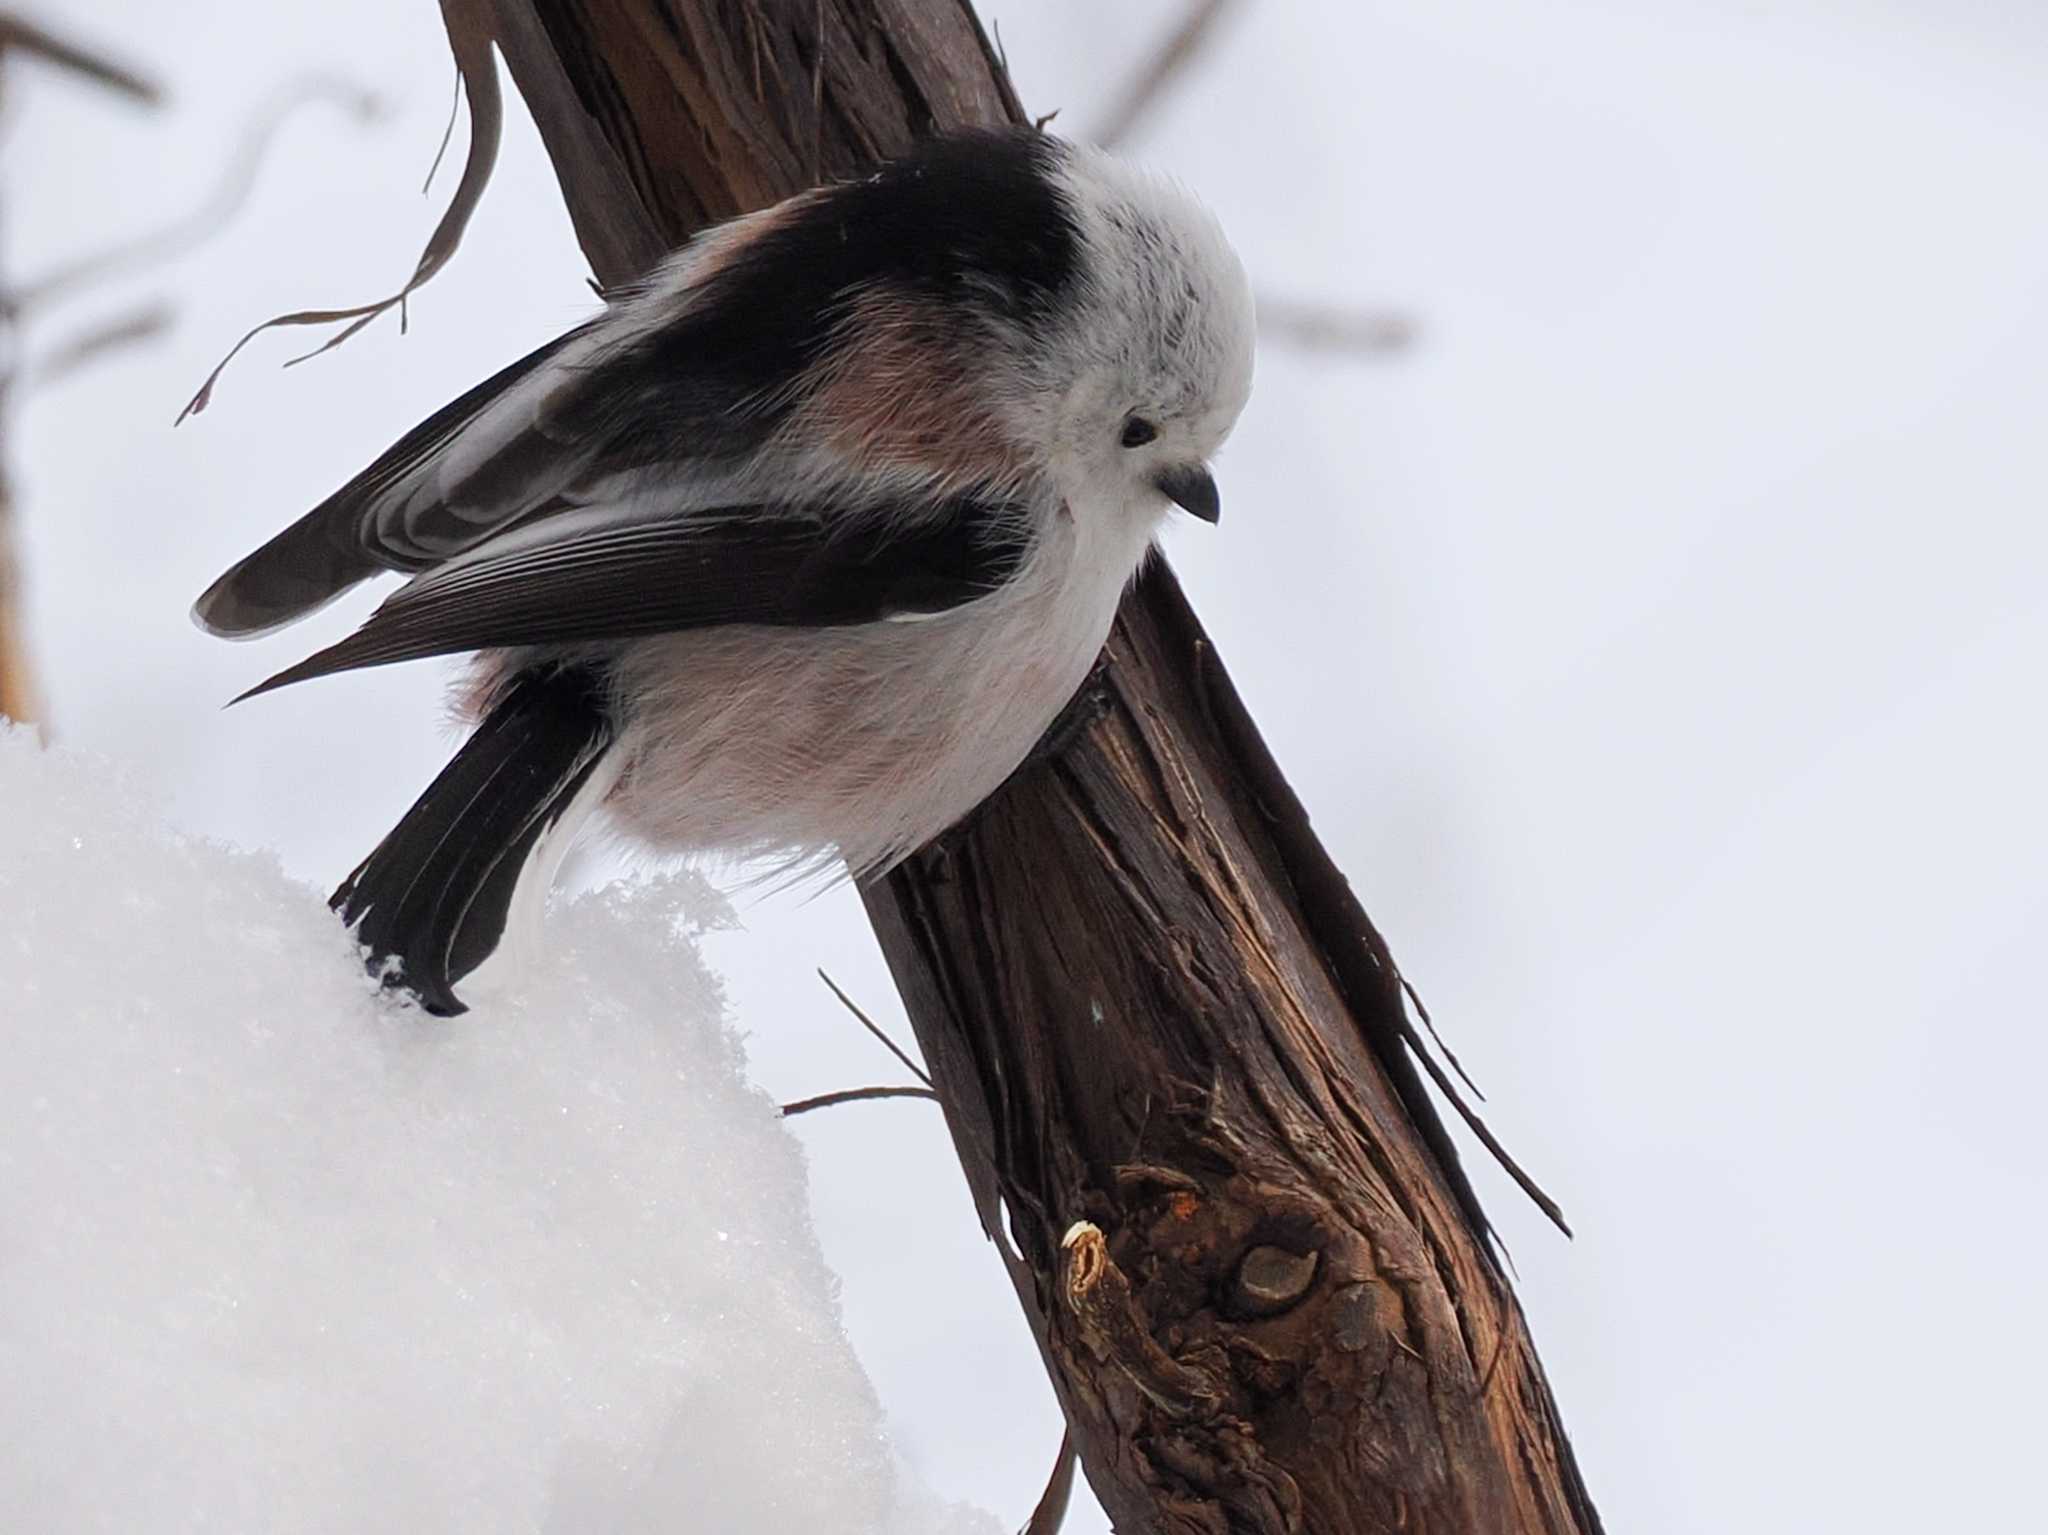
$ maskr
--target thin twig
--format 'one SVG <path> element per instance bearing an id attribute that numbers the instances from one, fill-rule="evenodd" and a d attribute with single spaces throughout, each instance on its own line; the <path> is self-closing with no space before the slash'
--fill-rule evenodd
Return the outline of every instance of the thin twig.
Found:
<path id="1" fill-rule="evenodd" d="M 1549 1220 L 1567 1237 L 1573 1234 L 1560 1207 L 1519 1164 L 1458 1092 L 1454 1084 L 1410 1024 L 1403 1019 L 1401 1025 L 1413 1052 L 1443 1095 L 1500 1166 Z"/>
<path id="2" fill-rule="evenodd" d="M 1341 307 L 1260 296 L 1257 306 L 1261 339 L 1309 351 L 1353 355 L 1386 354 L 1405 350 L 1415 338 L 1414 321 L 1399 313 L 1348 310 Z M 1162 38 L 1092 135 L 1095 142 L 1111 149 L 1126 141 L 1144 116 L 1158 104 L 1214 38 L 1216 26 L 1236 0 L 1192 0 L 1180 21 Z M 1050 117 L 1038 121 L 1041 130 Z"/>
<path id="3" fill-rule="evenodd" d="M 1403 975 L 1398 977 L 1405 995 L 1437 1046 L 1458 1076 L 1481 1102 L 1488 1101 L 1485 1095 L 1437 1030 L 1430 1013 L 1413 984 Z"/>
<path id="4" fill-rule="evenodd" d="M 47 386 L 112 353 L 152 340 L 167 331 L 175 315 L 168 303 L 155 302 L 93 326 L 51 349 L 27 368 L 31 387 Z"/>
<path id="5" fill-rule="evenodd" d="M 455 253 L 490 180 L 500 142 L 503 122 L 503 99 L 494 56 L 489 7 L 485 0 L 441 0 L 444 22 L 469 106 L 471 131 L 464 171 L 450 203 L 425 245 L 411 276 L 396 292 L 370 303 L 343 308 L 297 311 L 272 318 L 248 331 L 216 366 L 178 417 L 179 421 L 206 409 L 219 378 L 236 355 L 255 337 L 272 328 L 344 323 L 343 328 L 314 350 L 288 361 L 286 367 L 312 359 L 346 342 L 385 313 L 398 309 L 403 333 L 409 296 L 433 278 Z"/>
<path id="6" fill-rule="evenodd" d="M 1063 1434 L 1053 1470 L 1044 1492 L 1020 1535 L 1056 1535 L 1064 1521 L 1071 1497 L 1077 1460 L 1072 1445 L 1071 1428 Z"/>
<path id="7" fill-rule="evenodd" d="M 841 989 L 821 967 L 817 972 L 820 978 L 835 996 L 872 1035 L 876 1038 L 914 1075 L 929 1088 L 933 1082 L 925 1070 L 912 1058 Z"/>
<path id="8" fill-rule="evenodd" d="M 1481 1209 L 1448 1130 L 1413 1066 L 1417 1062 L 1483 1145 L 1545 1215 L 1568 1237 L 1572 1232 L 1559 1207 L 1515 1161 L 1461 1095 L 1406 1012 L 1404 992 L 1385 1013 L 1362 1011 L 1387 974 L 1399 980 L 1398 967 L 1345 879 L 1310 832 L 1307 811 L 1279 769 L 1235 687 L 1206 639 L 1197 642 L 1196 669 L 1209 719 L 1229 747 L 1238 772 L 1273 836 L 1308 916 L 1309 929 L 1358 1008 L 1369 1046 L 1382 1064 L 1412 1122 L 1432 1152 L 1476 1241 L 1491 1241 L 1504 1260 L 1508 1255 Z"/>
<path id="9" fill-rule="evenodd" d="M 936 1102 L 938 1095 L 931 1088 L 903 1086 L 875 1086 L 832 1092 L 791 1102 L 781 1106 L 782 1117 L 793 1117 L 813 1110 L 851 1102 L 901 1098 L 918 1098 Z"/>
<path id="10" fill-rule="evenodd" d="M 1403 351 L 1413 343 L 1419 328 L 1411 317 L 1392 311 L 1349 310 L 1337 306 L 1277 298 L 1261 294 L 1256 301 L 1260 338 L 1275 341 L 1308 351 L 1357 355 L 1383 355 Z"/>
<path id="11" fill-rule="evenodd" d="M 433 182 L 443 162 L 459 117 L 463 96 L 463 81 L 459 69 L 453 83 L 450 110 L 442 135 L 421 188 L 422 197 L 430 194 Z"/>
<path id="12" fill-rule="evenodd" d="M 1126 140 L 1142 117 L 1151 110 L 1182 73 L 1186 71 L 1213 34 L 1214 25 L 1235 4 L 1235 0 L 1194 0 L 1178 25 L 1164 37 L 1092 135 L 1094 142 L 1111 149 Z"/>
<path id="13" fill-rule="evenodd" d="M 121 63 L 84 46 L 59 37 L 34 22 L 11 13 L 0 13 L 0 53 L 18 51 L 93 81 L 142 104 L 157 107 L 165 96 L 158 84 Z"/>
<path id="14" fill-rule="evenodd" d="M 61 267 L 17 289 L 13 299 L 17 311 L 30 311 L 81 287 L 102 283 L 139 270 L 162 265 L 212 237 L 240 209 L 252 191 L 264 158 L 285 122 L 304 104 L 323 99 L 335 103 L 363 122 L 375 118 L 381 107 L 376 96 L 331 76 L 303 78 L 279 91 L 252 119 L 227 170 L 210 194 L 195 208 L 159 229 Z"/>

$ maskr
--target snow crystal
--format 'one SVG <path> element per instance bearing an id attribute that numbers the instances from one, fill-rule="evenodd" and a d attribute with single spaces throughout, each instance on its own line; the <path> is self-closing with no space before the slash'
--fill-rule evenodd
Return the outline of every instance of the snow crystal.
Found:
<path id="1" fill-rule="evenodd" d="M 692 917 L 715 919 L 717 898 L 690 881 L 589 896 L 553 913 L 546 948 L 514 995 L 442 1021 L 378 996 L 318 892 L 287 879 L 273 861 L 163 832 L 103 765 L 0 733 L 0 1021 L 0 1527 L 8 1530 L 433 1531 L 987 1532 L 986 1516 L 936 1506 L 891 1457 L 874 1397 L 838 1326 L 834 1287 L 809 1228 L 801 1155 L 765 1097 L 744 1085 L 740 1048 L 690 938 Z"/>

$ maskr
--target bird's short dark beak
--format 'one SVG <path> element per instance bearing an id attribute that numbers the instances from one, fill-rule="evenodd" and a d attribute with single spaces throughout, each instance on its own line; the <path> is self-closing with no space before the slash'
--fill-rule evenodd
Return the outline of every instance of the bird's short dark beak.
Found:
<path id="1" fill-rule="evenodd" d="M 1216 524 L 1220 518 L 1220 499 L 1217 487 L 1207 465 L 1197 464 L 1163 470 L 1153 480 L 1160 491 L 1189 514 L 1211 524 Z"/>

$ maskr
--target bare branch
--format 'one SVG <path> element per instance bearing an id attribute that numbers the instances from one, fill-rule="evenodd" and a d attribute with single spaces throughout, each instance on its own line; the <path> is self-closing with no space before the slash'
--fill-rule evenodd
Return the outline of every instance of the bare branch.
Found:
<path id="1" fill-rule="evenodd" d="M 40 699 L 23 629 L 21 613 L 22 583 L 20 566 L 11 534 L 11 505 L 4 482 L 0 480 L 0 720 L 27 724 L 38 720 Z"/>
<path id="2" fill-rule="evenodd" d="M 17 51 L 98 84 L 145 106 L 161 105 L 165 95 L 157 83 L 121 63 L 83 45 L 57 36 L 37 23 L 12 13 L 0 13 L 0 55 Z"/>
<path id="3" fill-rule="evenodd" d="M 1412 1050 L 1440 1092 L 1499 1165 L 1561 1233 L 1568 1237 L 1574 1235 L 1560 1207 L 1514 1158 L 1477 1113 L 1466 1102 L 1454 1083 L 1412 1027 L 1404 1022 Z"/>
<path id="4" fill-rule="evenodd" d="M 156 301 L 90 327 L 56 346 L 28 367 L 29 383 L 32 387 L 53 384 L 107 356 L 157 338 L 170 327 L 175 313 L 167 303 Z"/>
<path id="5" fill-rule="evenodd" d="M 915 1076 L 929 1088 L 931 1079 L 924 1069 L 912 1058 L 841 989 L 821 967 L 817 972 L 820 978 L 836 997 L 871 1034 L 876 1038 Z"/>
<path id="6" fill-rule="evenodd" d="M 1358 310 L 1260 295 L 1257 304 L 1260 338 L 1308 351 L 1357 355 L 1387 355 L 1405 350 L 1413 343 L 1419 327 L 1412 318 L 1397 312 Z"/>
<path id="7" fill-rule="evenodd" d="M 1092 135 L 1094 142 L 1112 148 L 1127 140 L 1134 128 L 1189 67 L 1212 36 L 1215 24 L 1233 7 L 1237 0 L 1193 0 L 1179 24 L 1168 33 L 1126 87 Z"/>
<path id="8" fill-rule="evenodd" d="M 1342 983 L 1353 996 L 1383 995 L 1388 1006 L 1373 1024 L 1374 1051 L 1398 1084 L 1414 1122 L 1451 1178 L 1474 1236 L 1492 1234 L 1447 1132 L 1413 1072 L 1418 1060 L 1438 1089 L 1501 1166 L 1563 1234 L 1572 1235 L 1561 1209 L 1513 1158 L 1459 1093 L 1407 1013 L 1407 1003 L 1420 1000 L 1402 979 L 1391 952 L 1339 870 L 1312 836 L 1306 810 L 1265 748 L 1241 697 L 1205 637 L 1196 644 L 1196 669 L 1210 717 L 1237 746 L 1238 768 L 1289 862 L 1296 888 L 1324 927 L 1324 951 L 1332 956 Z M 1340 948 L 1335 935 L 1354 934 L 1361 940 Z"/>
<path id="9" fill-rule="evenodd" d="M 913 1098 L 938 1101 L 938 1093 L 927 1087 L 889 1086 L 876 1086 L 832 1092 L 784 1104 L 781 1108 L 782 1117 L 792 1117 L 818 1109 L 851 1102 L 901 1098 Z"/>
<path id="10" fill-rule="evenodd" d="M 1053 1469 L 1044 1492 L 1020 1535 L 1055 1535 L 1062 1525 L 1070 1502 L 1077 1462 L 1069 1429 L 1062 1437 Z"/>
<path id="11" fill-rule="evenodd" d="M 429 195 L 434 180 L 443 162 L 459 118 L 464 91 L 461 73 L 458 69 L 452 88 L 450 109 L 443 133 L 421 188 L 422 197 Z"/>
<path id="12" fill-rule="evenodd" d="M 1438 1049 L 1461 1080 L 1479 1101 L 1487 1102 L 1486 1095 L 1479 1087 L 1437 1030 L 1430 1013 L 1413 984 L 1403 975 L 1400 980 L 1403 991 L 1413 1009 L 1419 1017 Z"/>
<path id="13" fill-rule="evenodd" d="M 274 317 L 247 332 L 212 371 L 177 420 L 204 411 L 223 371 L 250 341 L 269 329 L 348 322 L 317 349 L 288 361 L 287 367 L 332 350 L 393 309 L 399 310 L 403 332 L 408 297 L 434 277 L 455 253 L 489 182 L 502 135 L 503 103 L 496 70 L 487 0 L 441 0 L 444 22 L 469 106 L 471 133 L 463 174 L 449 206 L 430 237 L 409 279 L 393 294 L 370 303 L 344 308 L 302 310 Z"/>
<path id="14" fill-rule="evenodd" d="M 1261 339 L 1313 352 L 1365 355 L 1387 354 L 1403 350 L 1413 342 L 1416 328 L 1412 319 L 1396 313 L 1348 310 L 1335 306 L 1261 297 L 1258 306 Z M 1095 142 L 1111 149 L 1126 141 L 1144 116 L 1153 110 L 1213 40 L 1217 23 L 1230 11 L 1237 0 L 1192 0 L 1182 18 L 1163 38 L 1124 89 L 1092 135 Z M 1037 123 L 1042 128 L 1050 115 Z"/>
<path id="15" fill-rule="evenodd" d="M 245 131 L 227 171 L 202 203 L 166 226 L 71 263 L 24 285 L 12 298 L 19 313 L 46 305 L 80 288 L 167 263 L 211 238 L 246 203 L 266 154 L 286 121 L 304 104 L 322 100 L 332 102 L 360 120 L 369 121 L 381 111 L 377 97 L 335 77 L 319 76 L 303 79 L 281 89 L 255 116 Z"/>

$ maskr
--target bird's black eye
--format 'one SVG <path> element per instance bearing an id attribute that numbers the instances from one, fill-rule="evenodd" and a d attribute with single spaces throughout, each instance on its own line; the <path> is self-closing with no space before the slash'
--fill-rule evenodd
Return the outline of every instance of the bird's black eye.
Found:
<path id="1" fill-rule="evenodd" d="M 1127 449 L 1134 448 L 1150 443 L 1157 437 L 1157 428 L 1149 421 L 1139 416 L 1130 416 L 1124 424 L 1120 440 L 1123 447 Z"/>

